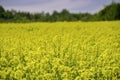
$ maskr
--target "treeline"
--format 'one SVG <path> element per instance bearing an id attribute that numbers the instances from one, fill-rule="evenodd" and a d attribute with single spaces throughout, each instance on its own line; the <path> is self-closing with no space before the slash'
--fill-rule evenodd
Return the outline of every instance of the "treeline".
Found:
<path id="1" fill-rule="evenodd" d="M 97 13 L 96 14 L 84 13 L 70 13 L 68 10 L 64 9 L 60 12 L 55 11 L 51 14 L 42 12 L 43 13 L 34 13 L 34 14 L 27 12 L 18 12 L 14 10 L 8 11 L 10 10 L 5 10 L 1 5 L 0 8 L 0 22 L 34 22 L 38 21 L 43 22 L 48 22 L 63 21 L 96 21 L 111 20 L 120 20 L 120 3 L 112 3 L 112 4 L 105 6 L 105 8 Z"/>

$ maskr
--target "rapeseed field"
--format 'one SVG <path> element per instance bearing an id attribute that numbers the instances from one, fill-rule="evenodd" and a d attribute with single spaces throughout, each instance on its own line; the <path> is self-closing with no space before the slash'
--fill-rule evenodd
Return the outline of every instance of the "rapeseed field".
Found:
<path id="1" fill-rule="evenodd" d="M 0 23 L 0 80 L 120 80 L 120 21 L 102 21 L 100 22 L 59 22 L 49 23 L 45 22 L 21 23 Z"/>

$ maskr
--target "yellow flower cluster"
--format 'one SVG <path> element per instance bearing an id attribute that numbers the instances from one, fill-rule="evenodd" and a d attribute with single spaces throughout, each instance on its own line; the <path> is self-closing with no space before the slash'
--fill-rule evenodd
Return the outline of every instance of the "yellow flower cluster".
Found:
<path id="1" fill-rule="evenodd" d="M 104 22 L 66 22 L 44 23 L 1 23 L 0 26 L 0 80 L 119 80 L 120 78 L 120 21 L 114 21 L 106 22 L 108 21 Z"/>

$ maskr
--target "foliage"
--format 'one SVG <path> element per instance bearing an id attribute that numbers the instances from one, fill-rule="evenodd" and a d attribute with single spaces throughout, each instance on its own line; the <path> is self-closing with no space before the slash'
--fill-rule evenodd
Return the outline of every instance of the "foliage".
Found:
<path id="1" fill-rule="evenodd" d="M 95 21 L 110 20 L 120 20 L 120 4 L 118 3 L 112 3 L 112 4 L 105 6 L 106 7 L 102 10 L 95 14 L 85 13 L 70 13 L 68 10 L 64 9 L 60 12 L 55 11 L 51 14 L 42 12 L 41 13 L 37 13 L 33 14 L 28 12 L 16 12 L 15 10 L 9 11 L 5 11 L 3 7 L 1 5 L 0 8 L 0 22 L 39 22 L 37 21 L 44 22 L 49 22 L 64 21 Z"/>
<path id="2" fill-rule="evenodd" d="M 97 14 L 96 14 L 95 18 L 96 16 L 97 20 L 120 20 L 120 4 L 113 3 L 113 4 L 107 6 Z"/>
<path id="3" fill-rule="evenodd" d="M 113 21 L 109 22 L 105 21 L 107 22 L 67 22 L 45 23 L 6 23 L 1 23 L 0 26 L 0 79 L 3 80 L 119 80 L 120 78 L 120 21 Z"/>

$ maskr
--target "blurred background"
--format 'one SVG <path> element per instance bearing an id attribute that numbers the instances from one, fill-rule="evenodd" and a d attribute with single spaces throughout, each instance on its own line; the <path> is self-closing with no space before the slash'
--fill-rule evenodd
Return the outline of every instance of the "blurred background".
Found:
<path id="1" fill-rule="evenodd" d="M 0 22 L 29 22 L 34 21 L 47 22 L 64 21 L 93 21 L 110 20 L 119 20 L 120 18 L 120 0 L 0 0 Z"/>

